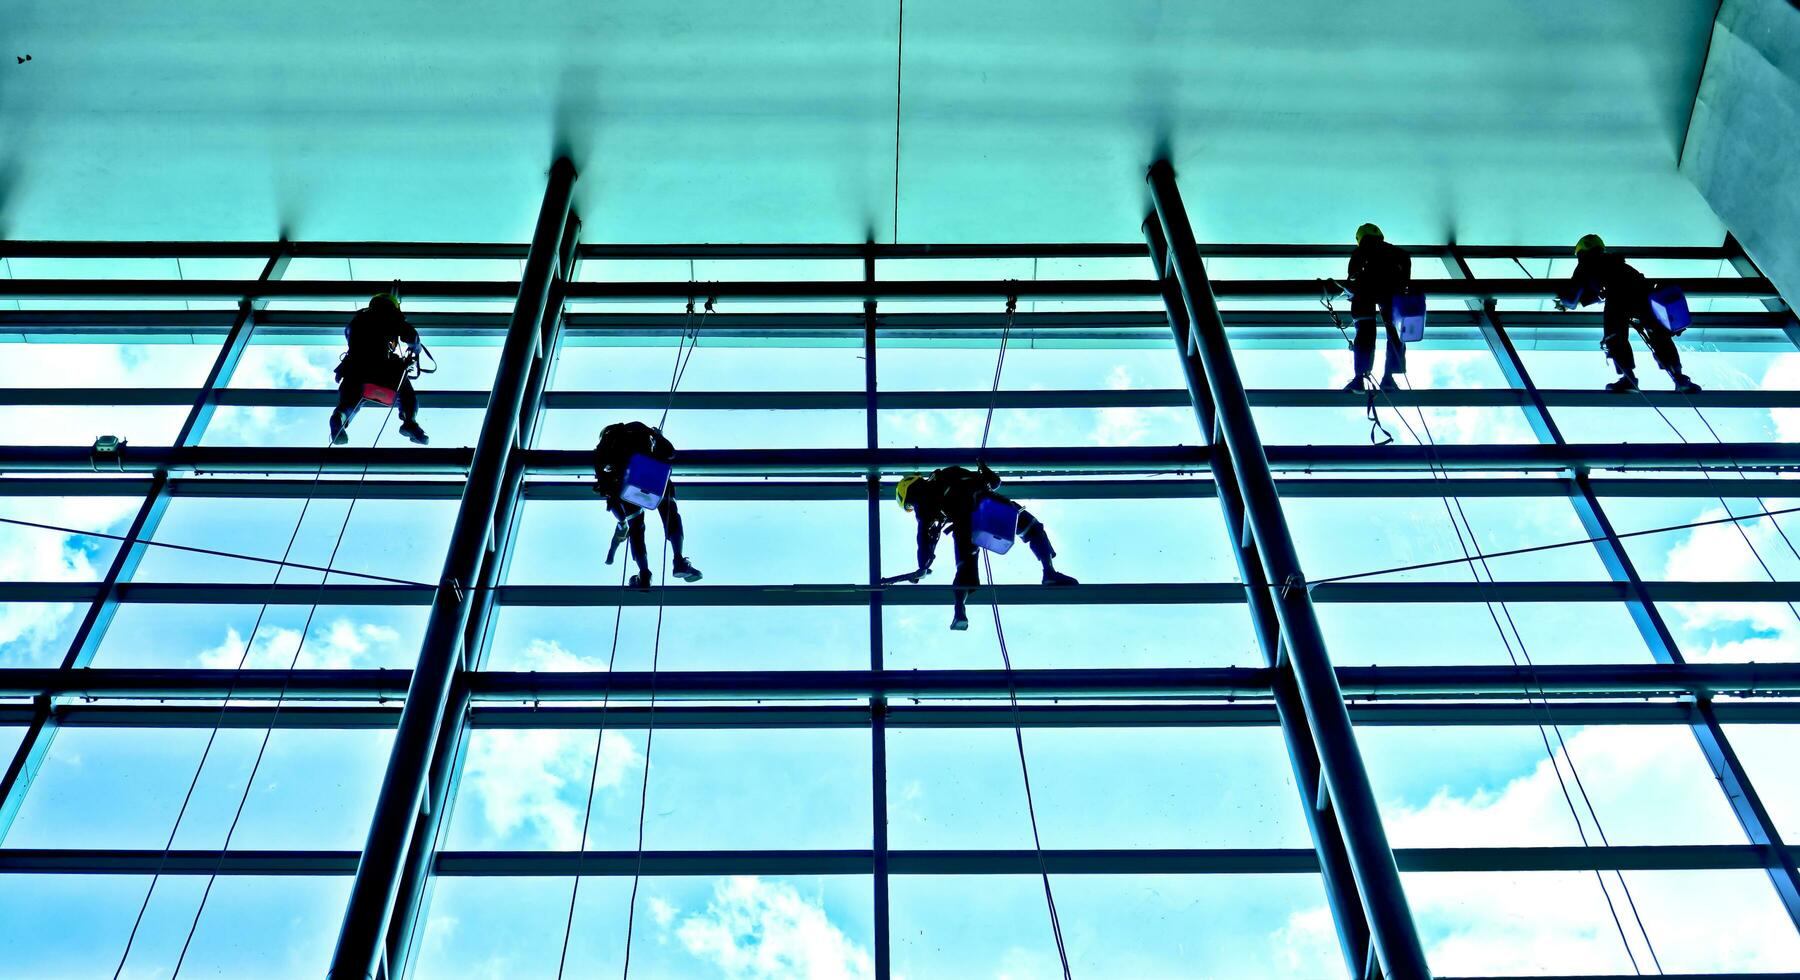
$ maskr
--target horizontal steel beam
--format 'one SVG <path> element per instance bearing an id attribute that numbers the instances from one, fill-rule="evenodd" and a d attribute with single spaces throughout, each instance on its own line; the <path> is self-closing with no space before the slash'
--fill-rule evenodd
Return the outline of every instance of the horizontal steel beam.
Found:
<path id="1" fill-rule="evenodd" d="M 496 589 L 499 604 L 512 607 L 596 608 L 665 606 L 669 608 L 864 606 L 877 591 L 887 606 L 948 606 L 952 599 L 952 585 L 866 586 L 841 582 L 755 585 L 707 585 L 648 591 L 600 585 L 507 585 Z M 1626 583 L 1607 581 L 1536 581 L 1485 583 L 1476 581 L 1384 582 L 1325 581 L 1311 586 L 1314 602 L 1382 604 L 1517 602 L 1609 603 L 1628 601 L 1635 596 Z M 121 602 L 147 604 L 408 606 L 429 605 L 435 589 L 430 585 L 281 584 L 140 582 L 120 584 L 117 594 Z M 1051 589 L 1033 585 L 1003 585 L 972 590 L 975 601 L 986 602 L 991 590 L 1003 606 L 1237 604 L 1244 601 L 1242 585 L 1229 582 L 1192 583 L 1098 583 Z M 1699 582 L 1649 582 L 1645 587 L 1650 598 L 1660 602 L 1800 602 L 1800 582 Z M 0 602 L 89 602 L 100 592 L 100 583 L 0 582 Z"/>
<path id="2" fill-rule="evenodd" d="M 1144 243 L 586 243 L 576 251 L 580 259 L 850 259 L 1107 258 L 1144 258 Z M 519 243 L 301 241 L 129 241 L 21 240 L 0 242 L 0 257 L 94 259 L 147 258 L 269 258 L 283 254 L 300 258 L 524 259 L 529 246 Z M 1347 243 L 1200 243 L 1196 249 L 1206 258 L 1315 258 L 1348 257 L 1354 246 Z M 1725 246 L 1645 246 L 1609 245 L 1609 251 L 1634 258 L 1717 260 L 1733 257 Z M 1568 245 L 1457 245 L 1455 249 L 1467 258 L 1569 258 Z M 1448 256 L 1450 245 L 1422 244 L 1405 248 L 1414 257 Z"/>
<path id="3" fill-rule="evenodd" d="M 1495 478 L 1459 475 L 1448 485 L 1443 477 L 1369 478 L 1296 476 L 1277 481 L 1283 498 L 1437 498 L 1449 494 L 1463 498 L 1549 498 L 1569 496 L 1573 484 L 1565 477 L 1545 475 L 1516 478 Z M 167 491 L 173 496 L 211 498 L 443 500 L 461 499 L 461 483 L 451 480 L 248 479 L 193 477 L 170 480 Z M 1169 479 L 1010 480 L 1005 484 L 1008 494 L 1022 500 L 1214 499 L 1217 489 L 1209 476 Z M 696 480 L 682 482 L 680 492 L 683 500 L 752 501 L 867 501 L 866 479 L 811 480 L 745 481 Z M 1696 478 L 1601 479 L 1589 481 L 1600 497 L 1649 498 L 1786 497 L 1800 493 L 1794 482 L 1777 478 L 1746 478 L 1723 483 Z M 17 477 L 0 479 L 0 497 L 143 496 L 152 484 L 145 478 Z M 527 500 L 595 501 L 588 481 L 554 480 L 525 483 L 522 492 Z M 883 481 L 884 496 L 892 492 L 893 480 Z"/>
<path id="4" fill-rule="evenodd" d="M 513 705 L 491 703 L 474 706 L 468 719 L 472 728 L 520 730 L 667 729 L 718 730 L 767 729 L 867 729 L 871 722 L 869 707 L 849 704 L 780 704 L 607 706 L 557 704 Z M 884 719 L 887 728 L 947 729 L 1026 728 L 1210 728 L 1271 727 L 1279 721 L 1270 701 L 1186 703 L 1026 704 L 1015 714 L 1006 706 L 979 704 L 905 704 L 888 706 Z M 224 707 L 192 702 L 114 703 L 64 702 L 52 709 L 57 724 L 76 727 L 174 729 L 180 728 L 381 730 L 394 727 L 400 705 L 376 703 L 300 704 L 234 704 Z M 1559 701 L 1548 710 L 1535 698 L 1529 701 L 1355 701 L 1349 709 L 1356 725 L 1389 727 L 1536 726 L 1550 720 L 1566 725 L 1688 725 L 1700 718 L 1692 700 Z M 1800 724 L 1800 699 L 1718 703 L 1714 714 L 1725 724 Z M 0 726 L 30 724 L 35 708 L 24 704 L 0 707 Z"/>
<path id="5" fill-rule="evenodd" d="M 1800 443 L 1608 443 L 1551 445 L 1333 446 L 1269 446 L 1266 451 L 1273 468 L 1288 472 L 1477 470 L 1682 469 L 1696 466 L 1719 469 L 1800 470 Z M 1016 474 L 1110 473 L 1173 474 L 1205 472 L 1209 453 L 1197 446 L 989 448 L 984 454 L 967 447 L 932 449 L 703 449 L 683 451 L 676 462 L 680 475 L 866 475 L 872 472 L 895 475 L 952 464 L 973 465 L 981 455 L 999 472 Z M 177 449 L 133 446 L 108 471 L 139 473 L 164 469 L 184 473 L 345 473 L 400 474 L 461 473 L 467 469 L 471 450 L 458 448 L 402 448 L 198 447 Z M 93 472 L 96 467 L 86 446 L 0 446 L 0 473 Z M 591 450 L 531 450 L 524 453 L 526 469 L 535 474 L 585 474 L 591 472 Z"/>
<path id="6" fill-rule="evenodd" d="M 871 697 L 979 698 L 1004 696 L 1011 688 L 1028 698 L 1258 698 L 1268 696 L 1271 669 L 1264 667 L 1021 669 L 1011 673 L 977 669 L 931 670 L 701 671 L 540 672 L 486 671 L 467 675 L 477 701 L 552 702 L 645 699 L 653 692 L 663 700 L 827 700 Z M 1337 676 L 1347 696 L 1373 698 L 1437 698 L 1547 696 L 1667 697 L 1693 694 L 1766 696 L 1800 691 L 1800 664 L 1648 664 L 1592 665 L 1394 667 L 1338 667 Z M 410 670 L 221 670 L 158 668 L 0 669 L 0 697 L 50 696 L 88 698 L 217 699 L 229 691 L 237 698 L 258 699 L 282 695 L 297 700 L 342 699 L 398 699 L 404 696 Z"/>
<path id="7" fill-rule="evenodd" d="M 705 299 L 734 302 L 781 302 L 915 300 L 1151 300 L 1161 298 L 1160 285 L 1153 279 L 997 280 L 754 281 L 572 282 L 563 286 L 566 301 L 654 302 Z M 296 299 L 363 300 L 392 286 L 391 280 L 45 279 L 0 279 L 0 297 L 15 299 Z M 1556 280 L 1526 279 L 1453 280 L 1418 280 L 1419 287 L 1431 297 L 1473 299 L 1552 296 L 1562 284 Z M 1223 301 L 1317 299 L 1322 290 L 1318 279 L 1213 280 L 1214 294 Z M 408 300 L 507 300 L 517 296 L 516 281 L 417 280 L 404 284 Z M 1683 278 L 1662 279 L 1696 298 L 1716 297 L 1774 299 L 1780 295 L 1766 278 Z"/>
<path id="8" fill-rule="evenodd" d="M 544 395 L 544 408 L 558 410 L 660 410 L 667 404 L 680 411 L 865 411 L 868 397 L 863 391 L 694 391 L 671 393 L 664 391 L 556 391 Z M 1037 389 L 1010 391 L 886 391 L 875 395 L 878 410 L 986 410 L 989 406 L 1009 410 L 1125 408 L 1183 408 L 1192 405 L 1185 389 Z M 1800 408 L 1800 390 L 1748 389 L 1683 394 L 1672 391 L 1643 391 L 1629 401 L 1602 390 L 1542 390 L 1537 393 L 1547 407 L 1750 409 Z M 137 387 L 104 388 L 0 388 L 0 406 L 191 406 L 205 394 L 202 389 Z M 1380 407 L 1517 408 L 1527 405 L 1527 393 L 1514 388 L 1402 390 L 1381 395 Z M 209 394 L 214 405 L 326 409 L 336 405 L 336 389 L 277 389 L 225 388 Z M 1261 389 L 1248 392 L 1251 405 L 1262 408 L 1363 410 L 1366 395 L 1334 389 Z M 426 408 L 483 409 L 490 395 L 484 390 L 420 391 L 419 403 Z"/>
<path id="9" fill-rule="evenodd" d="M 721 850 L 693 851 L 439 851 L 434 860 L 434 873 L 447 877 L 547 877 L 585 876 L 864 875 L 873 872 L 874 855 L 866 850 Z M 1764 857 L 1751 845 L 1642 845 L 1603 847 L 1531 847 L 1401 848 L 1394 851 L 1400 870 L 1414 872 L 1513 872 L 1615 870 L 1730 870 L 1763 868 Z M 234 850 L 29 849 L 0 849 L 0 874 L 193 874 L 342 876 L 354 873 L 358 858 L 355 851 Z M 1316 853 L 1309 848 L 1148 849 L 1046 849 L 1040 852 L 1043 869 L 1062 875 L 1310 874 L 1318 872 Z M 1031 850 L 902 850 L 888 851 L 889 873 L 907 875 L 1030 875 L 1039 872 L 1040 853 Z"/>

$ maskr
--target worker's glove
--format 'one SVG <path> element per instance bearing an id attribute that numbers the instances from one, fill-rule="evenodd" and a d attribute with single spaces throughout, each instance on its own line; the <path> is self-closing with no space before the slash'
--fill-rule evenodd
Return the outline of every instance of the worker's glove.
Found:
<path id="1" fill-rule="evenodd" d="M 422 341 L 415 340 L 408 343 L 408 352 L 410 357 L 415 360 L 419 359 L 422 353 L 423 347 Z"/>
<path id="2" fill-rule="evenodd" d="M 1554 309 L 1559 312 L 1567 312 L 1572 308 L 1563 297 L 1555 297 L 1553 300 Z"/>

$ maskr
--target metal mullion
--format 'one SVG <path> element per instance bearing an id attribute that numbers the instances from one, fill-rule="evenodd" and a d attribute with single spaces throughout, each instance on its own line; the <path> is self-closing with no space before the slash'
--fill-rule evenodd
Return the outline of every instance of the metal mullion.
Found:
<path id="1" fill-rule="evenodd" d="M 1266 665 L 1279 667 L 1284 656 L 1280 626 L 1260 554 L 1247 537 L 1245 504 L 1228 453 L 1218 451 L 1215 411 L 1205 374 L 1193 351 L 1190 324 L 1183 299 L 1169 269 L 1168 250 L 1159 224 L 1152 219 L 1144 225 L 1154 275 L 1164 284 L 1162 292 L 1176 353 L 1184 371 L 1190 403 L 1206 443 L 1215 448 L 1212 465 L 1215 491 L 1223 513 L 1244 588 L 1244 597 Z M 1345 841 L 1335 822 L 1325 818 L 1319 795 L 1321 766 L 1309 722 L 1295 686 L 1289 682 L 1272 684 L 1276 713 L 1314 848 L 1341 952 L 1352 975 L 1366 962 L 1370 938 L 1369 922 L 1362 908 Z"/>
<path id="2" fill-rule="evenodd" d="M 168 469 L 159 467 L 151 476 L 145 496 L 99 586 L 61 661 L 65 670 L 89 666 L 121 602 L 121 591 L 141 562 L 170 502 Z M 57 725 L 48 694 L 37 699 L 37 712 L 0 779 L 0 842 L 4 839 L 54 741 Z M 252 331 L 258 305 L 249 296 L 239 299 L 239 308 L 201 389 L 194 394 L 189 411 L 172 445 L 185 448 L 197 445 L 212 417 L 212 395 L 235 368 Z M 289 264 L 285 252 L 278 252 L 267 260 L 256 282 L 269 282 L 279 278 Z"/>
<path id="3" fill-rule="evenodd" d="M 1158 161 L 1148 173 L 1154 220 L 1159 221 L 1169 253 L 1168 264 L 1188 314 L 1190 348 L 1203 366 L 1223 449 L 1233 465 L 1245 502 L 1246 523 L 1268 577 L 1280 588 L 1270 590 L 1286 655 L 1284 669 L 1291 674 L 1312 731 L 1333 814 L 1342 836 L 1371 936 L 1369 960 L 1378 961 L 1386 976 L 1403 980 L 1430 977 L 1430 971 L 1323 636 L 1307 590 L 1297 585 L 1304 577 L 1216 303 L 1173 172 L 1167 161 Z"/>
<path id="4" fill-rule="evenodd" d="M 541 334 L 520 406 L 513 451 L 509 456 L 486 552 L 480 567 L 463 640 L 463 667 L 453 679 L 443 725 L 429 770 L 425 797 L 402 862 L 402 876 L 387 936 L 387 954 L 383 963 L 387 980 L 402 980 L 411 971 L 410 952 L 421 911 L 428 907 L 434 876 L 429 872 L 439 830 L 449 821 L 456 804 L 470 728 L 468 673 L 485 665 L 497 605 L 493 588 L 504 579 L 517 540 L 514 531 L 522 509 L 523 468 L 520 453 L 533 443 L 562 329 L 561 289 L 573 276 L 580 221 L 572 209 L 564 223 L 554 281 L 542 316 Z"/>
<path id="5" fill-rule="evenodd" d="M 410 838 L 429 779 L 432 758 L 446 724 L 462 724 L 446 713 L 460 665 L 461 645 L 471 608 L 465 591 L 476 582 L 498 508 L 542 324 L 551 295 L 572 196 L 575 168 L 565 157 L 551 165 L 526 267 L 515 292 L 516 299 L 488 410 L 485 415 L 421 647 L 360 862 L 346 908 L 329 975 L 337 980 L 367 980 L 380 970 Z"/>
<path id="6" fill-rule="evenodd" d="M 888 698 L 877 693 L 868 699 L 868 727 L 871 750 L 871 820 L 874 974 L 877 980 L 886 980 L 891 974 L 891 917 L 889 895 L 887 772 L 887 732 Z M 871 671 L 884 671 L 884 593 L 875 587 L 880 580 L 882 549 L 880 507 L 885 498 L 880 473 L 870 472 L 866 480 L 868 572 L 869 660 Z M 863 303 L 864 390 L 865 444 L 872 454 L 879 450 L 879 413 L 880 393 L 878 362 L 879 315 L 875 298 Z M 876 256 L 872 243 L 863 249 L 863 278 L 868 284 L 876 281 Z"/>
<path id="7" fill-rule="evenodd" d="M 1765 856 L 1762 865 L 1793 926 L 1800 930 L 1800 867 L 1787 847 L 1711 706 L 1711 695 L 1698 691 L 1694 696 L 1697 716 L 1689 727 L 1746 837 Z M 1682 664 L 1686 662 L 1656 602 L 1655 590 L 1643 581 L 1604 509 L 1584 467 L 1573 468 L 1570 502 L 1611 579 L 1626 589 L 1625 605 L 1653 659 L 1660 663 Z M 1515 346 L 1507 338 L 1491 300 L 1482 311 L 1491 347 L 1510 383 L 1527 392 L 1525 411 L 1541 442 L 1567 445 Z M 1448 264 L 1453 273 L 1473 277 L 1463 257 L 1453 249 Z"/>

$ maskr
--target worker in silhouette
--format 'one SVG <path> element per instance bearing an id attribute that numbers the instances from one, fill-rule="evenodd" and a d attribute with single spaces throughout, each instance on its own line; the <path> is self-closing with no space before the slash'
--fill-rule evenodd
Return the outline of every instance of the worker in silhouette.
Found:
<path id="1" fill-rule="evenodd" d="M 415 444 L 426 445 L 430 439 L 417 421 L 418 398 L 410 380 L 418 375 L 418 363 L 423 347 L 418 334 L 402 313 L 397 296 L 390 292 L 373 296 L 367 307 L 357 312 L 344 330 L 347 348 L 334 372 L 339 382 L 339 399 L 329 421 L 332 445 L 348 443 L 347 427 L 365 400 L 398 407 L 401 424 L 398 431 Z"/>
<path id="2" fill-rule="evenodd" d="M 1376 336 L 1376 319 L 1379 314 L 1385 324 L 1387 336 L 1383 377 L 1379 385 L 1382 390 L 1397 390 L 1396 375 L 1405 373 L 1405 344 L 1400 334 L 1393 310 L 1394 297 L 1412 283 L 1410 256 L 1406 251 L 1387 242 L 1380 228 L 1372 223 L 1363 223 L 1355 232 L 1356 246 L 1349 259 L 1345 289 L 1351 295 L 1351 312 L 1355 330 L 1353 345 L 1354 377 L 1343 387 L 1344 391 L 1361 391 L 1375 387 L 1372 377 Z"/>
<path id="3" fill-rule="evenodd" d="M 1605 386 L 1608 391 L 1624 393 L 1638 390 L 1634 354 L 1628 337 L 1634 326 L 1644 339 L 1660 367 L 1668 373 L 1677 391 L 1690 394 L 1701 390 L 1682 370 L 1680 355 L 1669 329 L 1656 318 L 1650 304 L 1651 285 L 1644 275 L 1615 254 L 1607 252 L 1604 241 L 1596 234 L 1583 235 L 1573 248 L 1577 261 L 1573 275 L 1559 290 L 1554 305 L 1561 311 L 1603 302 L 1601 347 L 1621 377 Z"/>
<path id="4" fill-rule="evenodd" d="M 1002 481 L 984 464 L 978 464 L 978 472 L 957 465 L 936 470 L 929 475 L 911 474 L 900 480 L 895 494 L 902 509 L 914 513 L 918 523 L 917 540 L 918 569 L 883 581 L 887 583 L 902 581 L 915 582 L 929 574 L 942 533 L 947 527 L 951 533 L 956 561 L 954 611 L 950 629 L 965 630 L 969 627 L 965 601 L 969 590 L 978 585 L 976 511 L 985 499 L 1017 515 L 1013 533 L 1024 539 L 1043 567 L 1042 583 L 1047 586 L 1069 586 L 1078 584 L 1076 579 L 1055 569 L 1053 562 L 1056 553 L 1041 522 L 1030 513 L 994 491 Z"/>
<path id="5" fill-rule="evenodd" d="M 659 514 L 669 548 L 674 553 L 671 574 L 689 583 L 702 579 L 702 573 L 684 556 L 684 528 L 675 499 L 675 485 L 667 476 L 675 450 L 659 429 L 637 421 L 610 424 L 603 429 L 592 458 L 595 476 L 594 492 L 603 496 L 617 523 L 605 562 L 612 565 L 620 544 L 628 540 L 638 571 L 628 582 L 630 588 L 649 589 L 652 577 L 647 558 L 644 506 L 653 506 Z M 649 463 L 634 463 L 634 457 L 643 457 Z"/>

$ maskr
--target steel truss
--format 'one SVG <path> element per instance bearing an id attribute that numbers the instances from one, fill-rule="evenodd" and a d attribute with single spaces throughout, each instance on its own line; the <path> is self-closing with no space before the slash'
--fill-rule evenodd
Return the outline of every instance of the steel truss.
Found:
<path id="1" fill-rule="evenodd" d="M 1018 721 L 1027 728 L 1274 727 L 1286 737 L 1313 849 L 1051 850 L 1044 857 L 1054 874 L 1323 874 L 1350 975 L 1427 976 L 1397 872 L 1629 869 L 1763 869 L 1800 923 L 1800 872 L 1726 737 L 1725 726 L 1800 723 L 1800 664 L 1691 664 L 1682 657 L 1657 607 L 1670 602 L 1800 602 L 1800 582 L 1643 582 L 1604 511 L 1608 498 L 1788 497 L 1800 447 L 1774 443 L 1568 443 L 1553 411 L 1619 405 L 1614 395 L 1535 387 L 1517 349 L 1593 349 L 1598 316 L 1506 309 L 1547 295 L 1544 280 L 1476 278 L 1470 260 L 1563 257 L 1562 247 L 1421 246 L 1411 251 L 1444 267 L 1427 292 L 1465 307 L 1432 310 L 1433 345 L 1492 352 L 1507 388 L 1395 393 L 1394 405 L 1519 412 L 1539 438 L 1537 444 L 1413 447 L 1260 445 L 1251 412 L 1361 407 L 1360 395 L 1241 386 L 1230 349 L 1335 346 L 1312 279 L 1208 280 L 1203 258 L 1344 258 L 1349 246 L 1196 245 L 1167 169 L 1153 172 L 1149 245 L 584 245 L 569 207 L 573 168 L 556 169 L 531 244 L 0 242 L 0 258 L 243 258 L 262 262 L 260 277 L 240 280 L 0 279 L 0 342 L 193 343 L 219 347 L 201 388 L 0 389 L 0 406 L 186 407 L 181 433 L 169 446 L 132 446 L 111 472 L 97 473 L 89 447 L 0 446 L 0 497 L 125 496 L 141 501 L 122 546 L 98 583 L 0 583 L 0 602 L 69 602 L 86 612 L 55 668 L 0 670 L 0 724 L 25 730 L 0 784 L 2 835 L 63 727 L 393 729 L 396 740 L 367 844 L 361 851 L 174 851 L 165 874 L 343 875 L 355 879 L 331 975 L 403 977 L 433 877 L 574 874 L 576 854 L 434 850 L 435 831 L 455 802 L 461 752 L 472 728 L 594 729 L 609 693 L 608 728 L 644 728 L 654 685 L 656 727 L 868 731 L 872 812 L 885 814 L 888 729 L 1010 727 L 1009 684 L 1025 699 Z M 501 608 L 647 605 L 650 597 L 609 587 L 505 585 L 517 518 L 530 500 L 590 500 L 587 451 L 536 446 L 532 431 L 547 411 L 660 409 L 664 391 L 547 391 L 547 362 L 560 346 L 673 343 L 685 324 L 682 302 L 712 298 L 731 306 L 706 325 L 721 345 L 849 345 L 866 359 L 862 390 L 680 392 L 675 411 L 863 412 L 866 441 L 838 449 L 702 448 L 683 454 L 684 499 L 865 502 L 869 581 L 671 589 L 670 606 L 857 606 L 869 609 L 868 667 L 856 670 L 541 674 L 486 669 L 491 621 Z M 1262 667 L 891 671 L 883 665 L 883 608 L 947 603 L 947 587 L 878 588 L 879 512 L 901 472 L 976 459 L 973 450 L 883 448 L 878 412 L 986 409 L 987 391 L 882 391 L 875 366 L 885 347 L 993 344 L 1006 298 L 1065 302 L 1061 309 L 1019 312 L 1012 339 L 1040 347 L 1166 347 L 1174 335 L 1187 389 L 1001 391 L 1000 411 L 1136 408 L 1195 411 L 1202 446 L 998 448 L 985 456 L 1023 499 L 1216 499 L 1227 518 L 1242 583 L 1157 582 L 995 590 L 1005 605 L 1245 604 L 1266 657 Z M 1390 848 L 1367 792 L 1354 727 L 1539 724 L 1547 703 L 1562 724 L 1687 725 L 1695 734 L 1745 831 L 1745 844 L 1591 848 Z M 518 281 L 408 281 L 408 299 L 455 301 L 464 309 L 411 315 L 435 343 L 502 347 L 493 391 L 422 391 L 425 407 L 486 413 L 475 448 L 394 449 L 222 448 L 202 444 L 219 407 L 325 408 L 334 392 L 230 388 L 232 372 L 251 343 L 336 344 L 344 313 L 269 305 L 366 298 L 386 282 L 284 280 L 294 258 L 522 259 Z M 309 497 L 460 501 L 440 582 L 282 586 L 133 581 L 169 503 L 178 498 Z M 1284 540 L 1283 499 L 1459 496 L 1569 499 L 1609 575 L 1583 582 L 1305 582 Z M 432 610 L 415 670 L 284 671 L 96 668 L 91 663 L 121 603 L 415 605 Z M 1657 663 L 1536 667 L 1333 667 L 1311 618 L 1314 603 L 1477 603 L 1487 601 L 1625 604 Z M 820 874 L 867 876 L 874 894 L 876 975 L 889 975 L 888 877 L 1033 873 L 1030 852 L 892 850 L 879 817 L 863 850 L 647 852 L 645 875 Z M 1723 246 L 1621 249 L 1632 258 L 1726 261 L 1738 276 L 1680 279 L 1691 296 L 1758 300 L 1764 309 L 1699 313 L 1687 339 L 1724 350 L 1794 351 L 1800 325 L 1729 239 Z M 706 282 L 582 281 L 580 265 L 669 258 L 858 262 L 859 279 Z M 1145 278 L 1017 280 L 884 279 L 884 262 L 1027 257 L 1144 260 Z M 162 852 L 0 849 L 0 873 L 143 874 Z M 1710 410 L 1800 408 L 1800 392 L 1712 390 L 1691 399 L 1656 391 L 1631 405 Z M 66 309 L 81 300 L 229 300 L 234 309 Z M 584 875 L 632 874 L 639 855 L 592 851 L 579 861 Z M 924 300 L 953 304 L 947 312 L 897 312 L 884 304 Z"/>

